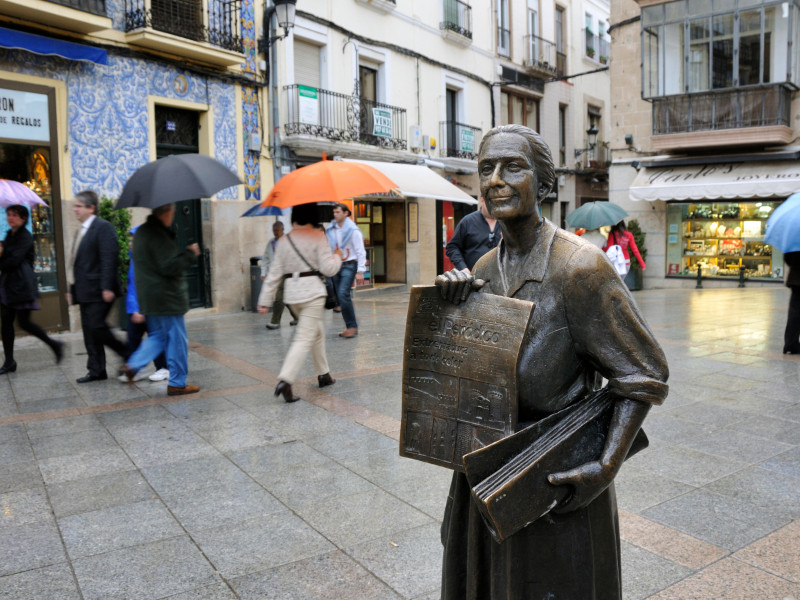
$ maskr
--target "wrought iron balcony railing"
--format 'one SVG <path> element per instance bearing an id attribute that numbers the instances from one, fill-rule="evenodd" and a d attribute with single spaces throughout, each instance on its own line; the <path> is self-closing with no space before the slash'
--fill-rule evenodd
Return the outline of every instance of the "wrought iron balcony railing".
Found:
<path id="1" fill-rule="evenodd" d="M 556 46 L 554 42 L 549 41 L 535 35 L 524 35 L 525 56 L 524 63 L 529 68 L 547 72 L 557 76 L 562 76 L 565 74 L 564 67 L 565 60 L 559 60 L 559 54 L 556 50 Z"/>
<path id="2" fill-rule="evenodd" d="M 440 124 L 440 138 L 441 142 L 440 151 L 441 156 L 473 159 L 477 159 L 478 146 L 481 140 L 482 134 L 482 129 L 454 121 L 442 121 Z"/>
<path id="3" fill-rule="evenodd" d="M 607 170 L 611 162 L 611 151 L 604 143 L 597 143 L 595 147 L 582 153 L 578 159 L 578 168 L 585 170 Z"/>
<path id="4" fill-rule="evenodd" d="M 242 53 L 242 39 L 240 34 L 241 12 L 241 0 L 125 0 L 125 32 L 141 29 L 152 29 L 194 41 L 209 43 L 220 48 Z"/>
<path id="5" fill-rule="evenodd" d="M 48 0 L 52 3 L 67 7 L 72 8 L 104 17 L 108 16 L 106 10 L 106 0 Z"/>
<path id="6" fill-rule="evenodd" d="M 444 19 L 440 24 L 440 29 L 453 31 L 467 38 L 472 39 L 472 31 L 471 8 L 468 4 L 459 0 L 444 0 Z"/>
<path id="7" fill-rule="evenodd" d="M 657 135 L 744 128 L 790 125 L 791 90 L 783 84 L 764 85 L 653 98 L 652 117 L 653 134 Z"/>
<path id="8" fill-rule="evenodd" d="M 406 110 L 362 98 L 300 85 L 285 86 L 286 97 L 286 118 L 284 129 L 286 135 L 308 135 L 325 138 L 335 141 L 360 142 L 375 146 L 405 150 L 407 146 L 406 132 Z"/>

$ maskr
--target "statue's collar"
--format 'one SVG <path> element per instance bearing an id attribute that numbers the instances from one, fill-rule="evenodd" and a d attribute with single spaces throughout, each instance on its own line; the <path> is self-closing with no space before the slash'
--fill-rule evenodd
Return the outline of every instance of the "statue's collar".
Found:
<path id="1" fill-rule="evenodd" d="M 533 246 L 526 259 L 513 269 L 508 268 L 507 261 L 503 260 L 506 255 L 505 242 L 501 239 L 496 255 L 500 282 L 504 289 L 504 295 L 511 297 L 528 281 L 541 282 L 545 275 L 553 240 L 556 234 L 557 228 L 543 217 L 538 229 Z"/>

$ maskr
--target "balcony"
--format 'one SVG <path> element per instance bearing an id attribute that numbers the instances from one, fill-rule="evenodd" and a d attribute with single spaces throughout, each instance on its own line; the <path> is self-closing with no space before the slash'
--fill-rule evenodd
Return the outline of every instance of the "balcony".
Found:
<path id="1" fill-rule="evenodd" d="M 544 39 L 535 35 L 526 35 L 524 38 L 525 54 L 524 65 L 533 71 L 552 76 L 561 76 L 565 75 L 565 66 L 566 58 L 564 54 L 557 52 L 555 43 Z"/>
<path id="2" fill-rule="evenodd" d="M 25 20 L 34 25 L 42 25 L 85 34 L 112 28 L 112 20 L 107 16 L 106 7 L 106 0 L 0 0 L 0 14 Z"/>
<path id="3" fill-rule="evenodd" d="M 791 90 L 783 84 L 771 84 L 653 98 L 652 123 L 654 148 L 658 150 L 677 147 L 694 148 L 718 146 L 785 144 L 790 142 L 793 136 L 790 122 Z"/>
<path id="4" fill-rule="evenodd" d="M 453 121 L 442 121 L 440 124 L 440 156 L 447 157 L 464 158 L 474 160 L 477 158 L 477 151 L 482 135 L 482 129 Z"/>
<path id="5" fill-rule="evenodd" d="M 581 153 L 577 161 L 576 168 L 585 171 L 607 171 L 611 163 L 611 154 L 610 150 L 605 143 L 599 142 L 591 149 Z"/>
<path id="6" fill-rule="evenodd" d="M 406 127 L 406 110 L 366 99 L 300 85 L 291 85 L 284 88 L 286 104 L 284 130 L 286 136 L 308 136 L 325 139 L 336 142 L 355 142 L 377 147 L 398 150 L 407 150 Z"/>
<path id="7" fill-rule="evenodd" d="M 223 67 L 237 65 L 243 63 L 243 48 L 240 34 L 241 12 L 241 0 L 125 0 L 125 23 L 126 38 L 129 43 Z"/>
<path id="8" fill-rule="evenodd" d="M 444 0 L 443 13 L 444 18 L 440 25 L 440 29 L 444 37 L 451 40 L 464 45 L 470 45 L 472 38 L 471 6 L 460 0 Z"/>
<path id="9" fill-rule="evenodd" d="M 396 6 L 396 0 L 356 0 L 356 2 L 363 5 L 376 10 L 380 12 L 387 13 L 395 10 Z"/>
<path id="10" fill-rule="evenodd" d="M 607 64 L 610 52 L 610 45 L 609 40 L 594 34 L 590 29 L 584 29 L 585 39 L 585 57 L 602 64 Z"/>

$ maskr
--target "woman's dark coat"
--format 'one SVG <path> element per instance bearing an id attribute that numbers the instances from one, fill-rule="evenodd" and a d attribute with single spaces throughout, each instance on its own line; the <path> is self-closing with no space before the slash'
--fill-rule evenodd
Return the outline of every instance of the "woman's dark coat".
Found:
<path id="1" fill-rule="evenodd" d="M 35 253 L 32 235 L 26 228 L 20 227 L 15 233 L 10 229 L 3 243 L 3 251 L 0 257 L 0 286 L 4 291 L 5 304 L 11 307 L 28 304 L 39 297 L 38 287 L 35 273 L 33 268 Z"/>

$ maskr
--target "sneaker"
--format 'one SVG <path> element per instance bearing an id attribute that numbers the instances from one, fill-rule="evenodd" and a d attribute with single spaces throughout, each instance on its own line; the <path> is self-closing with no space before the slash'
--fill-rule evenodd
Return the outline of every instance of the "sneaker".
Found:
<path id="1" fill-rule="evenodd" d="M 165 380 L 169 378 L 169 370 L 163 368 L 157 370 L 149 376 L 149 380 L 155 382 L 161 381 Z"/>

